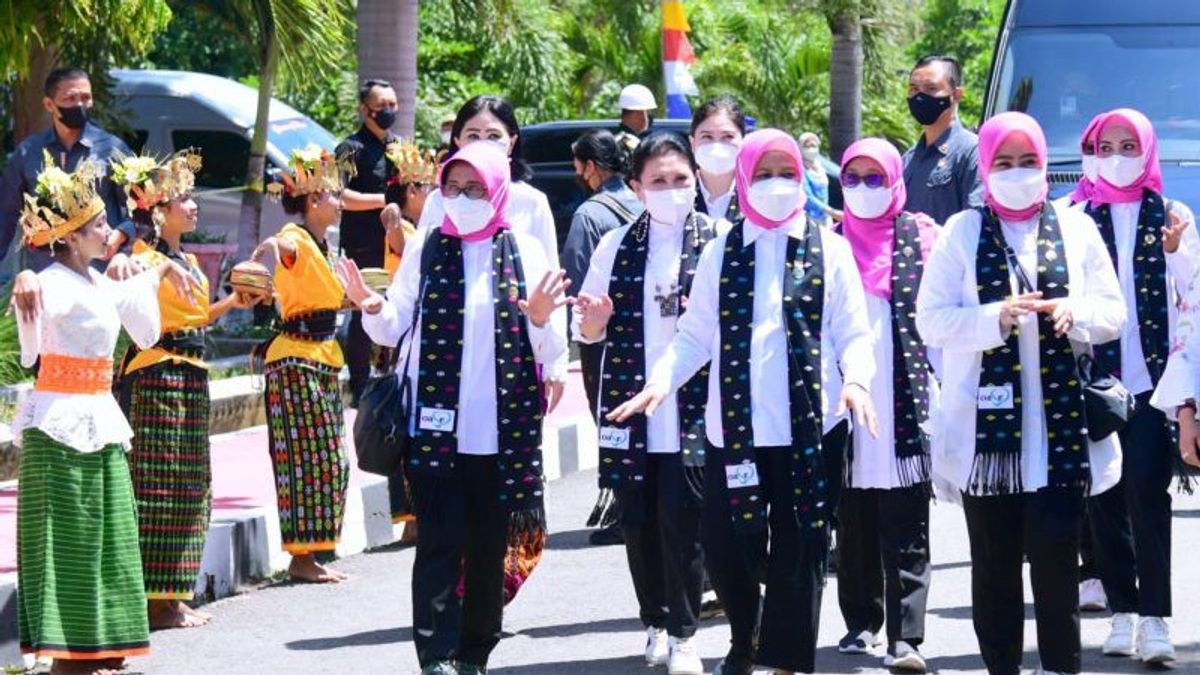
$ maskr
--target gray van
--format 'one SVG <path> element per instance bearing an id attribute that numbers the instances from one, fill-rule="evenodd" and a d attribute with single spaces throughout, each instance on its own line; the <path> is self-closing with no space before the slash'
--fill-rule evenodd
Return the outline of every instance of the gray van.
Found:
<path id="1" fill-rule="evenodd" d="M 225 237 L 226 242 L 235 244 L 247 163 L 257 104 L 257 90 L 240 83 L 208 74 L 160 70 L 112 70 L 114 102 L 117 112 L 131 132 L 131 149 L 161 157 L 192 146 L 203 153 L 203 167 L 197 176 L 195 198 L 201 209 L 200 228 L 210 234 Z M 268 173 L 283 167 L 292 150 L 313 143 L 332 152 L 337 142 L 330 133 L 310 118 L 280 101 L 271 99 L 266 156 Z M 278 204 L 268 201 L 263 205 L 262 236 L 273 234 L 288 220 Z"/>
<path id="2" fill-rule="evenodd" d="M 1063 193 L 1080 178 L 1079 138 L 1085 126 L 1095 114 L 1118 107 L 1134 107 L 1147 115 L 1156 128 L 1167 196 L 1184 200 L 1194 209 L 1200 207 L 1200 46 L 1200 3 L 1193 0 L 1009 0 L 995 51 L 985 105 L 984 118 L 1008 110 L 1025 111 L 1037 119 L 1045 131 L 1049 147 L 1050 178 L 1055 197 Z"/>

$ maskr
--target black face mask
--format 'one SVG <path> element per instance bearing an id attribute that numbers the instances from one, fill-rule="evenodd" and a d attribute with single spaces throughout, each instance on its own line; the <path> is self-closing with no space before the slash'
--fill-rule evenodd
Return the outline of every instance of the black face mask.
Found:
<path id="1" fill-rule="evenodd" d="M 66 108 L 60 106 L 56 106 L 60 116 L 60 121 L 67 127 L 71 129 L 82 129 L 86 124 L 89 118 L 89 109 L 85 106 L 81 104 L 80 105 Z"/>
<path id="2" fill-rule="evenodd" d="M 908 98 L 909 111 L 921 126 L 929 126 L 936 122 L 945 110 L 949 109 L 952 104 L 952 96 L 935 97 L 924 93 L 920 93 Z"/>
<path id="3" fill-rule="evenodd" d="M 371 113 L 371 117 L 381 129 L 389 129 L 395 123 L 397 115 L 396 110 L 392 108 L 382 108 L 377 111 Z"/>

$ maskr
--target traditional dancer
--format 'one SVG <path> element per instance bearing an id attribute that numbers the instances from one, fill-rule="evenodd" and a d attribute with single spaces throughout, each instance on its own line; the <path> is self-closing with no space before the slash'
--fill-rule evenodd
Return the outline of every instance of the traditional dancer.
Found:
<path id="1" fill-rule="evenodd" d="M 200 154 L 187 150 L 160 164 L 155 158 L 139 155 L 113 161 L 111 178 L 125 189 L 132 218 L 146 236 L 134 244 L 132 258 L 145 269 L 171 260 L 189 272 L 195 283 L 193 297 L 185 300 L 168 280 L 158 290 L 162 336 L 156 345 L 142 351 L 133 345 L 125 355 L 117 390 L 134 433 L 129 461 L 138 511 L 139 536 L 151 628 L 193 627 L 206 623 L 211 616 L 184 604 L 193 597 L 211 511 L 211 472 L 209 452 L 209 410 L 208 367 L 203 360 L 207 326 L 233 308 L 250 306 L 235 293 L 210 306 L 209 282 L 194 257 L 181 252 L 181 236 L 196 229 L 199 210 L 191 195 L 201 160 Z"/>
<path id="2" fill-rule="evenodd" d="M 343 407 L 338 374 L 345 362 L 335 336 L 337 311 L 343 306 L 344 291 L 331 266 L 325 237 L 327 229 L 340 219 L 341 168 L 332 154 L 313 145 L 293 153 L 288 164 L 291 174 L 271 186 L 272 194 L 280 196 L 285 212 L 302 218 L 302 224 L 290 223 L 256 247 L 252 259 L 273 266 L 274 290 L 282 315 L 281 333 L 257 348 L 253 356 L 261 360 L 266 383 L 266 402 L 271 453 L 274 464 L 283 549 L 293 556 L 288 571 L 293 579 L 314 582 L 338 582 L 347 576 L 320 563 L 314 554 L 334 552 L 340 538 L 349 470 L 343 447 Z"/>
<path id="3" fill-rule="evenodd" d="M 64 173 L 48 155 L 32 196 L 27 194 L 21 216 L 25 244 L 53 257 L 54 262 L 40 273 L 22 272 L 27 283 L 40 287 L 41 304 L 23 308 L 18 317 L 22 366 L 39 368 L 33 391 L 21 404 L 12 428 L 21 449 L 18 504 L 18 622 L 22 652 L 55 659 L 51 673 L 115 673 L 125 666 L 125 658 L 149 653 L 145 590 L 138 544 L 138 523 L 126 453 L 133 433 L 112 394 L 112 353 L 122 326 L 142 349 L 155 345 L 161 332 L 157 295 L 162 279 L 167 279 L 186 303 L 194 297 L 196 282 L 177 264 L 168 260 L 124 282 L 114 282 L 92 269 L 89 263 L 104 256 L 110 230 L 96 186 L 99 168 L 84 162 L 73 174 Z"/>

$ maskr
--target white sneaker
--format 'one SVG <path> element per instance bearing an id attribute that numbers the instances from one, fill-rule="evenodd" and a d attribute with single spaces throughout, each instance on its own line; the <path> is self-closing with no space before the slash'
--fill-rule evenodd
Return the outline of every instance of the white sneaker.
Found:
<path id="1" fill-rule="evenodd" d="M 1102 647 L 1102 654 L 1109 656 L 1131 656 L 1135 654 L 1134 629 L 1137 616 L 1131 613 L 1117 613 L 1112 616 L 1110 633 Z"/>
<path id="2" fill-rule="evenodd" d="M 1095 612 L 1102 611 L 1107 608 L 1107 599 L 1102 582 L 1098 579 L 1092 578 L 1081 582 L 1079 586 L 1079 607 L 1081 611 Z"/>
<path id="3" fill-rule="evenodd" d="M 669 652 L 668 675 L 704 675 L 704 668 L 693 638 L 681 638 L 669 637 Z"/>
<path id="4" fill-rule="evenodd" d="M 904 641 L 897 641 L 894 646 L 884 658 L 884 667 L 916 673 L 924 673 L 928 670 L 925 660 L 916 648 Z"/>
<path id="5" fill-rule="evenodd" d="M 856 633 L 847 633 L 839 642 L 838 649 L 840 653 L 847 654 L 868 654 L 872 648 L 880 645 L 880 639 L 876 634 L 866 630 Z"/>
<path id="6" fill-rule="evenodd" d="M 669 653 L 668 635 L 664 629 L 649 627 L 646 632 L 647 636 L 645 651 L 645 659 L 647 664 L 651 666 L 665 665 L 668 661 Z"/>
<path id="7" fill-rule="evenodd" d="M 1165 620 L 1160 617 L 1143 617 L 1138 627 L 1136 643 L 1138 655 L 1145 664 L 1163 664 L 1174 661 L 1176 657 L 1175 650 L 1170 637 L 1169 628 Z"/>

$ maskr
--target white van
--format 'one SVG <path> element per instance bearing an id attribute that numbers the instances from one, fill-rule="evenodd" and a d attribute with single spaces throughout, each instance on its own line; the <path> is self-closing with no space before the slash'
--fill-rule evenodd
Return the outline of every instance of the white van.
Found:
<path id="1" fill-rule="evenodd" d="M 117 70 L 109 71 L 115 81 L 113 89 L 115 112 L 125 123 L 132 137 L 127 139 L 133 150 L 163 157 L 181 149 L 196 148 L 203 154 L 203 167 L 197 176 L 195 198 L 200 207 L 200 230 L 236 244 L 242 195 L 257 104 L 257 91 L 241 83 L 208 74 L 161 70 Z M 292 150 L 313 143 L 332 152 L 337 142 L 329 132 L 307 116 L 280 101 L 271 99 L 266 160 L 268 174 L 283 167 Z M 267 200 L 263 207 L 261 233 L 264 237 L 275 233 L 288 219 L 279 205 Z"/>

